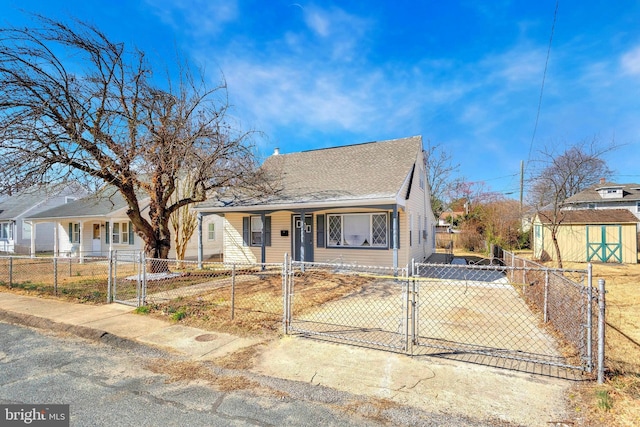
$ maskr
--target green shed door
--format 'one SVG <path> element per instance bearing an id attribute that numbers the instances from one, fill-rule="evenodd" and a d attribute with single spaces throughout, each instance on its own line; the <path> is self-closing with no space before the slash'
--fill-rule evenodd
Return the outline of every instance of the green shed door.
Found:
<path id="1" fill-rule="evenodd" d="M 594 260 L 604 262 L 622 262 L 622 225 L 586 225 L 586 231 L 587 253 L 587 261 Z"/>

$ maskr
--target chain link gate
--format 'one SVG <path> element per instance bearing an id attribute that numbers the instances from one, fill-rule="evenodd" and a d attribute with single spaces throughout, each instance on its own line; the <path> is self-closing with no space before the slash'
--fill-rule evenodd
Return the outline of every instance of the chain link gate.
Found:
<path id="1" fill-rule="evenodd" d="M 120 303 L 137 307 L 143 304 L 145 297 L 145 285 L 146 265 L 144 253 L 140 251 L 111 251 L 109 259 L 110 263 L 109 272 L 109 286 L 110 292 L 108 297 L 109 301 Z"/>
<path id="2" fill-rule="evenodd" d="M 591 326 L 592 304 L 589 287 L 571 282 L 556 286 L 549 278 L 549 271 L 536 273 L 512 267 L 435 264 L 413 264 L 410 277 L 407 269 L 401 269 L 285 261 L 283 274 L 284 320 L 284 333 L 293 333 L 415 355 L 471 355 L 513 361 L 512 366 L 525 363 L 590 372 L 593 367 L 592 353 L 594 330 Z M 543 289 L 547 299 L 539 304 L 531 298 L 532 292 Z M 561 294 L 565 304 L 557 305 Z M 540 283 L 540 277 L 547 277 L 546 283 Z"/>
<path id="3" fill-rule="evenodd" d="M 407 352 L 410 344 L 410 319 L 407 315 L 409 300 L 407 269 L 396 269 L 375 267 L 288 261 L 284 277 L 285 313 L 284 320 L 286 333 L 294 333 L 400 352 Z"/>

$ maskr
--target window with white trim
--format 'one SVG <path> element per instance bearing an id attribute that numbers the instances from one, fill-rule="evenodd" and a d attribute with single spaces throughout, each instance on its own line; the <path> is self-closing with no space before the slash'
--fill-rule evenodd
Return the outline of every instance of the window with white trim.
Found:
<path id="1" fill-rule="evenodd" d="M 251 246 L 260 246 L 262 243 L 262 235 L 263 225 L 261 216 L 250 216 L 250 230 Z"/>
<path id="2" fill-rule="evenodd" d="M 112 225 L 111 235 L 113 244 L 129 244 L 129 222 L 123 222 L 119 223 L 115 221 Z"/>
<path id="3" fill-rule="evenodd" d="M 72 229 L 71 243 L 80 243 L 80 223 L 74 223 Z"/>
<path id="4" fill-rule="evenodd" d="M 640 213 L 640 201 L 639 201 L 637 202 L 636 203 L 636 212 Z"/>
<path id="5" fill-rule="evenodd" d="M 208 240 L 215 240 L 215 222 L 214 224 L 213 222 L 208 224 Z"/>
<path id="6" fill-rule="evenodd" d="M 0 239 L 5 240 L 13 239 L 12 238 L 12 230 L 11 223 L 7 222 L 3 222 L 5 223 L 0 223 Z"/>
<path id="7" fill-rule="evenodd" d="M 328 215 L 328 247 L 388 247 L 388 222 L 386 213 L 364 213 L 362 214 L 332 214 Z"/>

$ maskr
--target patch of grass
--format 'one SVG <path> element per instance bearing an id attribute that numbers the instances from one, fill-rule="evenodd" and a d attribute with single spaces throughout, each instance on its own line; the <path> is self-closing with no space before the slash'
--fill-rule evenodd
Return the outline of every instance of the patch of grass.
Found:
<path id="1" fill-rule="evenodd" d="M 150 313 L 151 312 L 151 308 L 150 307 L 145 305 L 146 306 L 140 306 L 138 307 L 133 311 L 137 314 L 143 314 L 145 315 Z"/>
<path id="2" fill-rule="evenodd" d="M 607 412 L 613 408 L 613 402 L 612 398 L 607 390 L 597 390 L 596 393 L 597 404 L 598 408 Z"/>
<path id="3" fill-rule="evenodd" d="M 185 308 L 181 307 L 171 314 L 171 319 L 175 321 L 179 321 L 183 319 L 187 316 L 187 313 Z"/>

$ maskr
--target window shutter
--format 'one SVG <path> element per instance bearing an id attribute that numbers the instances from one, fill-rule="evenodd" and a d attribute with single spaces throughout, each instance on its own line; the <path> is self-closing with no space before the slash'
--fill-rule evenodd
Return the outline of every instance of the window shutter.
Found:
<path id="1" fill-rule="evenodd" d="M 250 230 L 249 225 L 250 227 L 250 217 L 243 217 L 243 228 L 242 232 L 243 240 L 243 246 L 249 246 L 250 239 L 249 238 Z"/>
<path id="2" fill-rule="evenodd" d="M 110 240 L 110 223 L 108 222 L 106 222 L 105 227 L 105 240 L 106 244 L 109 244 Z"/>
<path id="3" fill-rule="evenodd" d="M 320 248 L 324 248 L 325 246 L 325 215 L 323 214 L 321 215 L 316 215 L 317 227 L 317 247 Z"/>
<path id="4" fill-rule="evenodd" d="M 265 246 L 271 246 L 271 216 L 267 216 L 264 218 L 265 220 L 264 228 L 265 232 Z"/>
<path id="5" fill-rule="evenodd" d="M 69 234 L 68 232 L 69 238 L 69 242 L 72 243 L 73 243 L 73 223 L 69 222 L 71 223 L 68 223 L 68 228 Z"/>
<path id="6" fill-rule="evenodd" d="M 134 243 L 134 234 L 133 230 L 132 223 L 133 222 L 129 221 L 128 231 L 129 237 L 128 235 L 129 245 L 133 245 Z"/>

